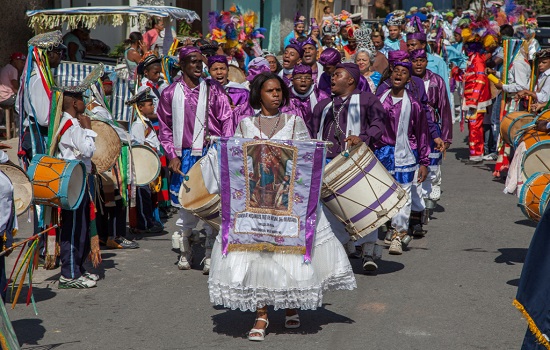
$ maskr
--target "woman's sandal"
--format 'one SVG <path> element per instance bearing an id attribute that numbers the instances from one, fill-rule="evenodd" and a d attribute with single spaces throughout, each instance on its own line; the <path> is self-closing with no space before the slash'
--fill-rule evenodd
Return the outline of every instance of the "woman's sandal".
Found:
<path id="1" fill-rule="evenodd" d="M 289 316 L 285 316 L 285 328 L 290 329 L 294 329 L 299 328 L 301 324 L 300 323 L 299 315 L 297 312 L 296 314 Z"/>
<path id="2" fill-rule="evenodd" d="M 267 319 L 258 317 L 255 321 L 263 321 L 266 323 L 265 328 L 262 329 L 258 328 L 253 328 L 249 331 L 248 336 L 248 340 L 253 341 L 262 341 L 266 338 L 265 337 L 266 330 L 269 324 L 269 322 Z M 257 335 L 252 335 L 252 334 L 256 334 Z"/>

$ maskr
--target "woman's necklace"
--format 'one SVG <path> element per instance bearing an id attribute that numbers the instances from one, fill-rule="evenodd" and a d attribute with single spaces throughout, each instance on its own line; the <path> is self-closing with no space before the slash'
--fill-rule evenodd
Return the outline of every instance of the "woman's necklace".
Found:
<path id="1" fill-rule="evenodd" d="M 279 111 L 276 115 L 272 116 L 265 116 L 260 113 L 259 116 L 258 123 L 260 134 L 262 134 L 261 119 L 264 117 L 268 118 L 271 117 L 275 118 L 276 117 L 278 118 L 276 123 L 272 128 L 269 135 L 265 134 L 266 135 L 268 136 L 268 140 L 272 138 L 280 123 L 281 118 L 280 117 L 280 113 Z"/>

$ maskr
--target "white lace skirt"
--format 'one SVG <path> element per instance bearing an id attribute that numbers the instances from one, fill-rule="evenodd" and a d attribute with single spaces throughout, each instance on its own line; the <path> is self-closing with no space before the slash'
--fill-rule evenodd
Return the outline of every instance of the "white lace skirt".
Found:
<path id="1" fill-rule="evenodd" d="M 213 247 L 211 265 L 209 277 L 209 291 L 211 303 L 229 308 L 254 311 L 258 308 L 265 306 L 274 306 L 275 310 L 279 309 L 292 308 L 306 310 L 315 309 L 321 306 L 324 292 L 332 290 L 350 290 L 356 288 L 356 283 L 352 268 L 342 245 L 334 235 L 324 213 L 320 209 L 311 262 L 306 264 L 302 255 L 252 251 L 230 251 L 226 257 L 222 257 L 221 240 L 219 234 Z"/>

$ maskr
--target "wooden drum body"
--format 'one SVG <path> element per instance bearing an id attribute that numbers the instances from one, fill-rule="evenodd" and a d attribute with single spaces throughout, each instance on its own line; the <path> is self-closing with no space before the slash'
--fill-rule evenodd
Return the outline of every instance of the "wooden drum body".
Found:
<path id="1" fill-rule="evenodd" d="M 550 173 L 546 173 L 538 172 L 529 177 L 523 186 L 519 198 L 519 205 L 526 217 L 536 222 L 538 222 L 542 216 L 547 205 L 550 199 Z"/>
<path id="2" fill-rule="evenodd" d="M 92 161 L 95 165 L 98 173 L 103 173 L 111 169 L 116 163 L 121 152 L 121 141 L 119 135 L 112 126 L 105 122 L 97 120 L 92 120 L 91 123 L 92 130 L 99 135 L 95 138 L 95 144 L 96 150 L 92 157 Z"/>
<path id="3" fill-rule="evenodd" d="M 522 127 L 530 123 L 535 119 L 535 115 L 522 111 L 507 113 L 503 118 L 500 125 L 500 131 L 503 141 L 509 145 L 513 145 L 514 141 Z"/>
<path id="4" fill-rule="evenodd" d="M 365 144 L 362 144 L 351 149 L 348 157 L 341 154 L 334 158 L 325 168 L 324 182 L 321 193 L 321 198 L 326 207 L 344 224 L 353 241 L 365 236 L 389 220 L 406 204 L 407 194 L 394 179 Z"/>
<path id="5" fill-rule="evenodd" d="M 522 171 L 526 179 L 538 172 L 550 172 L 550 135 L 543 132 L 539 132 L 535 130 L 530 130 L 525 133 L 522 139 L 525 143 L 526 151 L 523 156 L 522 163 Z"/>

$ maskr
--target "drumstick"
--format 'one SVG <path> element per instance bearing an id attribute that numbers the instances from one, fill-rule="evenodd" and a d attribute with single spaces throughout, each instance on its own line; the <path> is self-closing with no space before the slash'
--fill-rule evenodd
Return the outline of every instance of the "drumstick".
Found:
<path id="1" fill-rule="evenodd" d="M 0 252 L 0 257 L 3 256 L 9 252 L 10 252 L 16 248 L 27 243 L 28 242 L 36 239 L 41 235 L 53 229 L 55 229 L 59 226 L 56 224 L 51 227 L 44 230 L 28 238 L 23 241 L 11 246 L 11 247 L 5 249 L 4 251 Z"/>

